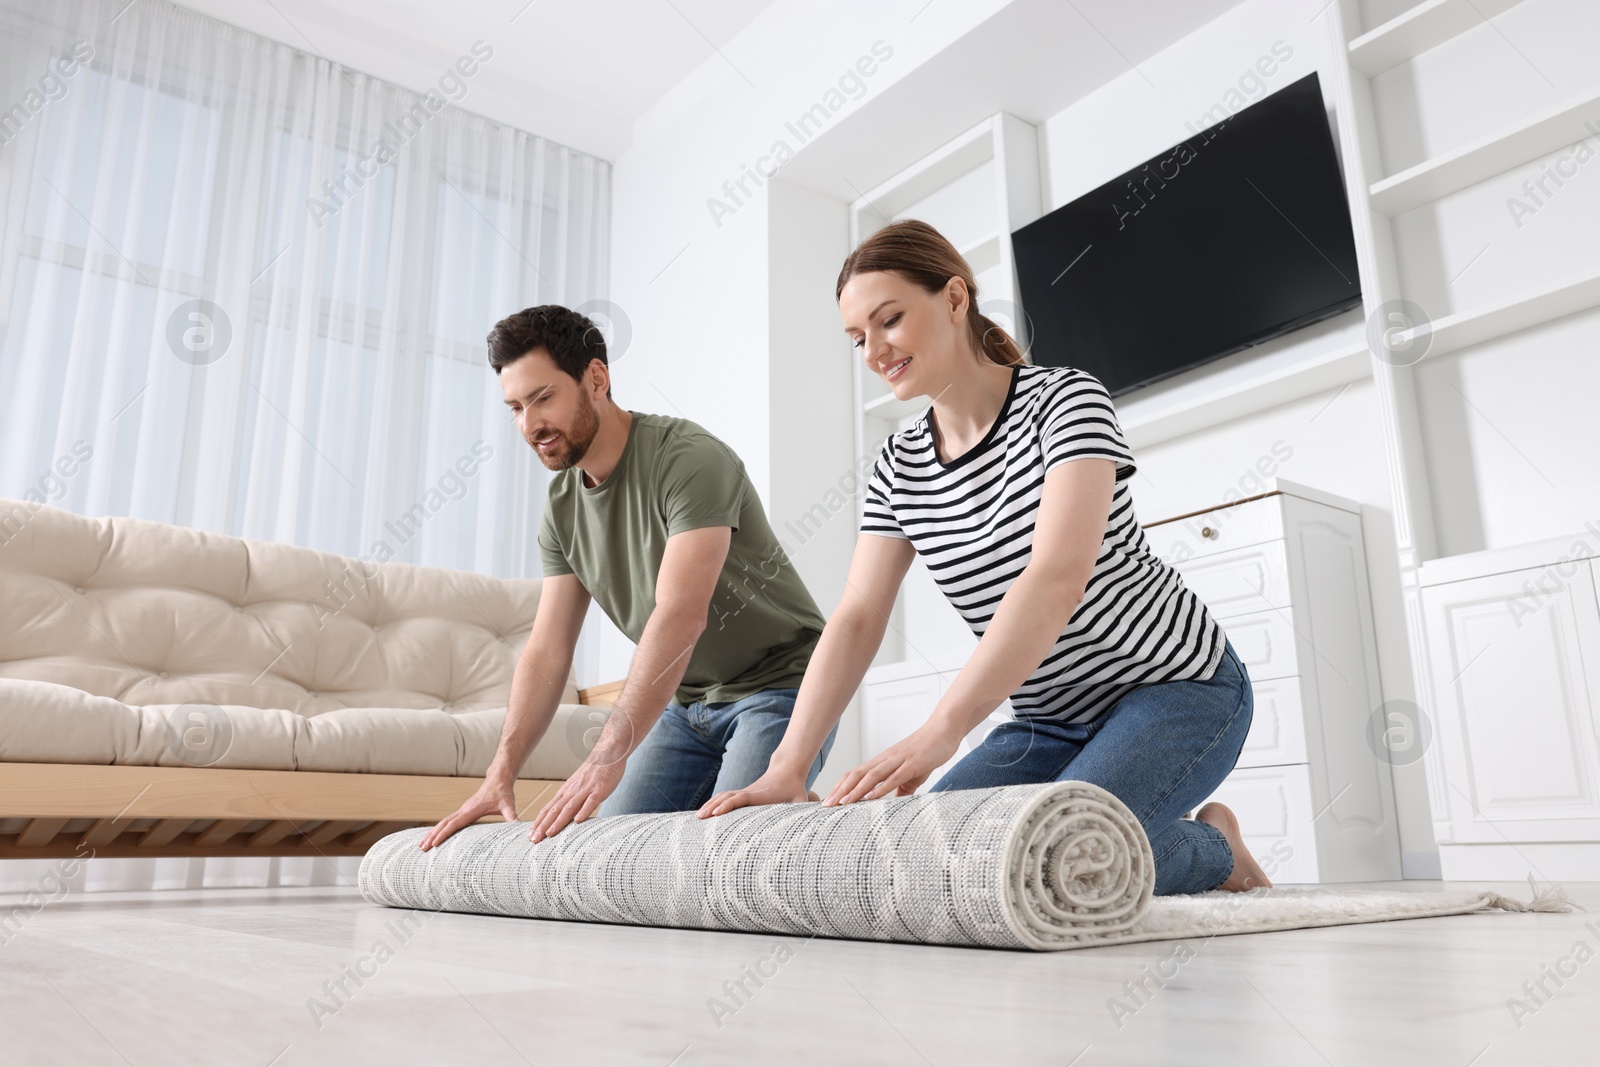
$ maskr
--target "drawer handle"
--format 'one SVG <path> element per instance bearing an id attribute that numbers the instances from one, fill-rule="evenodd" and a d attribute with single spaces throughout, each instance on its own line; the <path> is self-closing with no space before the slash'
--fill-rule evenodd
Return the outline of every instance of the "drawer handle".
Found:
<path id="1" fill-rule="evenodd" d="M 1215 539 L 1218 535 L 1218 531 L 1211 526 L 1207 525 L 1202 527 L 1200 532 L 1202 537 L 1208 539 Z"/>

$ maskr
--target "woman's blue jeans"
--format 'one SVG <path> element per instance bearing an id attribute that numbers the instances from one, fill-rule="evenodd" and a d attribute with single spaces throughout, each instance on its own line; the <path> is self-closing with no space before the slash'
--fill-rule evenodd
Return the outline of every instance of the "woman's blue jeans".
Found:
<path id="1" fill-rule="evenodd" d="M 1100 785 L 1124 802 L 1141 822 L 1154 852 L 1156 895 L 1204 892 L 1219 887 L 1233 871 L 1234 856 L 1222 833 L 1210 825 L 1181 818 L 1210 796 L 1235 765 L 1253 717 L 1253 692 L 1247 672 L 1229 641 L 1218 669 L 1210 680 L 1154 683 L 1135 689 L 1092 723 L 1070 725 L 1014 720 L 1003 722 L 932 787 L 932 791 L 1076 780 Z"/>

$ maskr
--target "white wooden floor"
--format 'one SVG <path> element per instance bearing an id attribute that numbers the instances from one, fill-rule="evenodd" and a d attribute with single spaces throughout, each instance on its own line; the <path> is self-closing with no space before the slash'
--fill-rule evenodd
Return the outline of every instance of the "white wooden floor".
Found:
<path id="1" fill-rule="evenodd" d="M 423 914 L 409 931 L 398 924 L 409 913 L 369 906 L 352 887 L 75 894 L 0 928 L 0 1062 L 8 1064 L 478 1064 L 868 1064 L 881 1065 L 1324 1064 L 1568 1064 L 1600 1062 L 1600 884 L 1567 886 L 1590 914 L 1534 915 L 1496 913 L 1212 939 L 1191 944 L 1187 963 L 1166 943 L 1040 954 Z M 1163 969 L 1173 978 L 1134 998 L 1124 985 Z M 0 922 L 24 899 L 14 893 L 0 898 Z M 1507 1000 L 1516 997 L 1529 1009 L 1514 1017 Z M 1495 886 L 1525 898 L 1527 886 Z M 728 994 L 741 978 L 750 996 Z"/>

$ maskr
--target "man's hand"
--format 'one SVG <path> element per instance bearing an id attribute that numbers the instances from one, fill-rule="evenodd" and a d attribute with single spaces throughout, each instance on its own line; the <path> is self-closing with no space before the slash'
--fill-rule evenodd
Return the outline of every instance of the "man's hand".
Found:
<path id="1" fill-rule="evenodd" d="M 486 779 L 477 791 L 452 814 L 435 825 L 424 837 L 418 846 L 425 852 L 441 844 L 462 828 L 473 824 L 486 815 L 498 813 L 507 821 L 517 821 L 518 815 L 515 804 L 514 783 L 498 779 Z"/>
<path id="2" fill-rule="evenodd" d="M 570 823 L 586 821 L 616 788 L 624 773 L 627 759 L 603 756 L 597 747 L 571 777 L 567 779 L 535 820 L 529 836 L 530 841 L 535 843 L 558 832 Z"/>
<path id="3" fill-rule="evenodd" d="M 933 772 L 951 758 L 958 749 L 960 737 L 946 732 L 930 722 L 867 762 L 845 774 L 822 802 L 825 807 L 851 803 L 863 799 L 877 799 L 891 794 L 905 796 L 912 794 Z"/>
<path id="4" fill-rule="evenodd" d="M 706 802 L 698 812 L 700 819 L 722 814 L 742 807 L 807 801 L 814 798 L 808 791 L 804 778 L 774 771 L 769 767 L 768 771 L 746 788 L 728 791 L 716 795 Z"/>

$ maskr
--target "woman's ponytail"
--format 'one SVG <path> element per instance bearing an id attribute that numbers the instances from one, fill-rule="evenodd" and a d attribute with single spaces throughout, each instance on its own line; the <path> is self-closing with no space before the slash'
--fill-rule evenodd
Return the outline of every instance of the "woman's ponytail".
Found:
<path id="1" fill-rule="evenodd" d="M 1006 330 L 991 319 L 977 312 L 974 293 L 968 320 L 977 350 L 991 362 L 1005 366 L 1025 363 L 1024 354 L 1016 342 Z"/>

